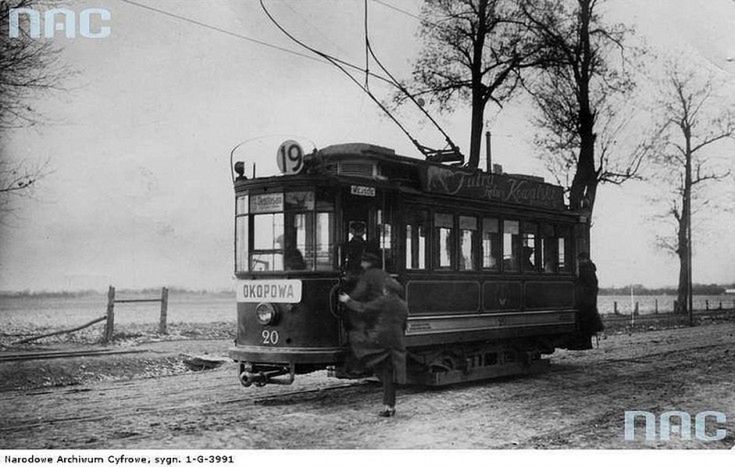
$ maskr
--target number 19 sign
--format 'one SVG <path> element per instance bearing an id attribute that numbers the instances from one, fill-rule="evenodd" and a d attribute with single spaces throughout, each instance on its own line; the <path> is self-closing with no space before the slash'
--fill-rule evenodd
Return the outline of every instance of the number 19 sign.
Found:
<path id="1" fill-rule="evenodd" d="M 284 174 L 296 174 L 300 172 L 304 165 L 303 160 L 304 153 L 300 145 L 295 141 L 291 140 L 287 140 L 279 146 L 277 154 L 277 163 L 280 171 Z"/>

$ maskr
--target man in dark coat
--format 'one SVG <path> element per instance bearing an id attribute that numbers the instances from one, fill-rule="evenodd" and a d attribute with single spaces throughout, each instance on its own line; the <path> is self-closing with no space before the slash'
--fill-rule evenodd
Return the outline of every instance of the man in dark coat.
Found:
<path id="1" fill-rule="evenodd" d="M 352 299 L 359 302 L 369 302 L 383 296 L 385 284 L 390 277 L 388 273 L 378 267 L 380 261 L 378 257 L 371 253 L 364 253 L 361 258 L 360 266 L 364 269 L 355 286 L 349 293 Z M 370 315 L 360 314 L 348 307 L 346 315 L 346 327 L 351 348 L 360 347 L 367 339 L 366 329 L 374 324 L 372 320 L 376 317 Z M 359 375 L 365 371 L 364 367 L 353 351 L 346 363 L 347 373 L 354 375 Z"/>
<path id="2" fill-rule="evenodd" d="M 578 276 L 575 282 L 575 300 L 576 306 L 579 311 L 579 327 L 580 335 L 572 348 L 577 350 L 592 349 L 591 337 L 605 328 L 597 309 L 598 281 L 596 274 L 596 266 L 590 259 L 589 254 L 585 252 L 581 252 L 578 256 Z"/>
<path id="3" fill-rule="evenodd" d="M 368 320 L 365 321 L 375 323 L 365 328 L 365 339 L 351 344 L 354 354 L 364 366 L 372 370 L 380 379 L 383 385 L 383 402 L 386 408 L 378 415 L 388 417 L 395 415 L 395 401 L 396 397 L 395 384 L 405 384 L 406 378 L 406 353 L 404 338 L 408 313 L 408 308 L 406 302 L 400 298 L 404 288 L 393 278 L 388 278 L 385 282 L 383 293 L 378 297 L 365 303 L 356 301 L 346 294 L 341 294 L 339 300 L 349 308 Z"/>

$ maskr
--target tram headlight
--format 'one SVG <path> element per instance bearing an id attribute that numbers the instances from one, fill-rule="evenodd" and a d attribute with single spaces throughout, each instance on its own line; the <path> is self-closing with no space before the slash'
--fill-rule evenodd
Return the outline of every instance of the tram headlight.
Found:
<path id="1" fill-rule="evenodd" d="M 277 316 L 277 311 L 273 304 L 265 302 L 257 305 L 256 310 L 256 315 L 259 322 L 264 325 L 273 324 L 276 322 Z"/>

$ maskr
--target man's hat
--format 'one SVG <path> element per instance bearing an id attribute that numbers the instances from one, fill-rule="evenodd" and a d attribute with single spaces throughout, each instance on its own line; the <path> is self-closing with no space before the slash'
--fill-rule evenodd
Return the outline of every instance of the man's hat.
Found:
<path id="1" fill-rule="evenodd" d="M 380 260 L 380 258 L 376 255 L 372 253 L 366 252 L 364 252 L 361 258 L 361 262 L 362 261 L 368 262 L 374 264 L 379 264 Z"/>

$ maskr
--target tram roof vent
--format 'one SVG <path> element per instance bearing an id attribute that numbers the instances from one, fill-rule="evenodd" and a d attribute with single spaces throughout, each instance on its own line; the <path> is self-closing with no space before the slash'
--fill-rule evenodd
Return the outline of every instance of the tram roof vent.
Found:
<path id="1" fill-rule="evenodd" d="M 338 164 L 338 174 L 343 175 L 371 178 L 377 175 L 377 166 L 374 162 L 364 161 L 340 161 Z"/>

